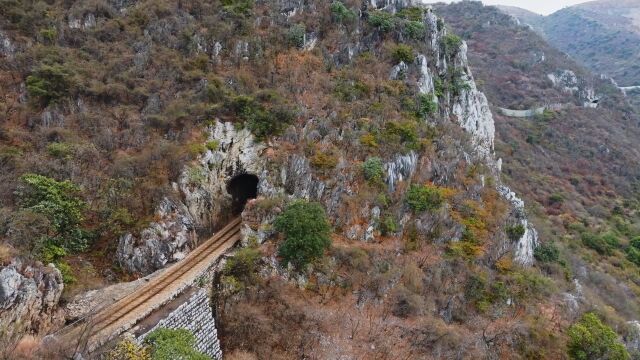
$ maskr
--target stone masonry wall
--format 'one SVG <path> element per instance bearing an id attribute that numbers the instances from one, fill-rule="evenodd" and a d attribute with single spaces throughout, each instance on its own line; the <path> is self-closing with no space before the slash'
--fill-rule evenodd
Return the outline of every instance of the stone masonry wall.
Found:
<path id="1" fill-rule="evenodd" d="M 181 328 L 186 329 L 192 332 L 196 339 L 196 348 L 197 350 L 210 356 L 215 359 L 222 359 L 222 352 L 217 334 L 215 323 L 210 304 L 210 300 L 206 289 L 198 289 L 191 297 L 152 328 L 146 333 L 138 337 L 137 341 L 141 343 L 149 332 L 161 327 L 175 329 Z"/>

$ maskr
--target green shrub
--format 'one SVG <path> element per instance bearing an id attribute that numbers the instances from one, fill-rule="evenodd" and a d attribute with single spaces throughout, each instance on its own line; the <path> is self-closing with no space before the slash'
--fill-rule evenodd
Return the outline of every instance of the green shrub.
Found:
<path id="1" fill-rule="evenodd" d="M 331 4 L 330 8 L 333 18 L 337 22 L 345 24 L 354 22 L 356 18 L 356 13 L 352 10 L 348 9 L 341 1 L 335 1 Z"/>
<path id="2" fill-rule="evenodd" d="M 487 283 L 486 279 L 482 276 L 474 274 L 469 277 L 465 286 L 464 285 L 465 293 L 465 299 L 469 301 L 474 301 L 479 300 L 483 298 Z"/>
<path id="3" fill-rule="evenodd" d="M 144 341 L 151 349 L 151 358 L 154 360 L 172 360 L 176 359 L 191 360 L 208 360 L 212 358 L 195 350 L 195 337 L 189 330 L 183 329 L 176 329 L 158 328 L 147 335 Z"/>
<path id="4" fill-rule="evenodd" d="M 464 73 L 461 69 L 456 69 L 451 76 L 449 88 L 453 96 L 458 96 L 463 92 L 461 91 L 466 91 L 470 90 L 470 86 L 468 82 L 464 78 Z"/>
<path id="5" fill-rule="evenodd" d="M 47 150 L 49 154 L 50 155 L 57 158 L 69 158 L 73 151 L 73 150 L 72 146 L 66 143 L 53 142 L 55 143 L 51 143 L 47 146 Z"/>
<path id="6" fill-rule="evenodd" d="M 36 99 L 44 106 L 58 101 L 68 96 L 72 86 L 72 72 L 64 66 L 59 64 L 52 65 L 42 65 L 32 71 L 31 75 L 26 78 L 26 87 L 29 94 L 32 98 Z"/>
<path id="7" fill-rule="evenodd" d="M 413 50 L 410 46 L 403 44 L 398 44 L 392 49 L 391 54 L 392 59 L 397 63 L 401 62 L 401 61 L 411 65 L 414 59 Z"/>
<path id="8" fill-rule="evenodd" d="M 312 261 L 322 256 L 324 252 L 331 244 L 330 235 L 331 229 L 324 210 L 319 203 L 298 201 L 288 206 L 284 212 L 277 217 L 274 223 L 275 229 L 285 235 L 285 240 L 279 249 L 279 254 L 282 258 L 284 264 L 291 263 L 298 268 L 302 268 Z"/>
<path id="9" fill-rule="evenodd" d="M 306 29 L 304 24 L 295 24 L 288 29 L 287 36 L 287 40 L 290 46 L 301 48 L 304 46 L 305 37 Z"/>
<path id="10" fill-rule="evenodd" d="M 387 141 L 393 142 L 394 140 L 399 142 L 405 144 L 408 149 L 417 149 L 420 147 L 418 130 L 416 121 L 407 120 L 399 122 L 395 121 L 387 122 L 385 126 L 384 135 Z"/>
<path id="11" fill-rule="evenodd" d="M 382 183 L 384 175 L 384 171 L 382 159 L 375 157 L 370 157 L 363 163 L 362 168 L 365 179 L 371 184 L 378 184 Z"/>
<path id="12" fill-rule="evenodd" d="M 47 234 L 42 235 L 50 238 L 53 243 L 69 251 L 80 251 L 85 249 L 87 245 L 87 235 L 79 226 L 84 220 L 85 203 L 79 196 L 80 190 L 78 186 L 69 181 L 60 182 L 42 175 L 26 174 L 20 178 L 22 184 L 16 192 L 19 206 L 23 209 L 44 215 L 50 220 L 51 228 Z"/>
<path id="13" fill-rule="evenodd" d="M 63 283 L 66 284 L 71 284 L 77 281 L 76 277 L 74 276 L 74 272 L 70 265 L 66 262 L 62 261 L 57 261 L 59 262 L 55 262 L 56 267 L 59 269 L 62 275 Z"/>
<path id="14" fill-rule="evenodd" d="M 207 148 L 207 147 L 199 142 L 195 143 L 194 143 L 187 145 L 187 151 L 191 156 L 195 157 L 202 154 L 206 152 Z"/>
<path id="15" fill-rule="evenodd" d="M 434 92 L 435 96 L 439 98 L 443 96 L 445 91 L 445 88 L 444 83 L 442 79 L 438 77 L 437 76 L 434 80 Z"/>
<path id="16" fill-rule="evenodd" d="M 549 203 L 550 205 L 561 204 L 564 202 L 564 197 L 560 194 L 556 193 L 549 196 Z"/>
<path id="17" fill-rule="evenodd" d="M 583 233 L 581 237 L 584 245 L 594 250 L 602 255 L 612 255 L 614 249 L 619 246 L 619 239 L 615 235 L 611 234 L 600 235 L 596 234 L 588 233 Z"/>
<path id="18" fill-rule="evenodd" d="M 520 239 L 524 235 L 526 230 L 524 226 L 521 224 L 516 224 L 518 225 L 509 226 L 506 228 L 506 232 L 508 236 L 511 241 L 516 241 Z"/>
<path id="19" fill-rule="evenodd" d="M 54 43 L 57 37 L 57 30 L 53 27 L 49 27 L 51 28 L 41 29 L 39 33 L 39 34 L 43 41 L 44 42 L 50 44 Z"/>
<path id="20" fill-rule="evenodd" d="M 456 35 L 454 34 L 447 34 L 444 38 L 443 44 L 444 44 L 445 49 L 445 53 L 450 57 L 454 56 L 455 55 L 462 44 L 462 39 Z"/>
<path id="21" fill-rule="evenodd" d="M 258 262 L 260 260 L 261 254 L 259 250 L 256 246 L 251 246 L 238 250 L 234 256 L 228 259 L 224 266 L 223 273 L 226 276 L 232 276 L 245 283 L 253 283 Z"/>
<path id="22" fill-rule="evenodd" d="M 569 340 L 568 345 L 568 354 L 571 359 L 582 360 L 598 359 L 619 360 L 625 360 L 631 358 L 624 346 L 618 339 L 618 335 L 608 326 L 600 321 L 597 315 L 590 313 L 585 313 L 580 321 L 572 325 L 568 331 Z"/>
<path id="23" fill-rule="evenodd" d="M 557 262 L 559 259 L 559 251 L 556 245 L 551 242 L 547 242 L 549 243 L 544 243 L 537 246 L 534 250 L 534 255 L 535 259 L 543 263 L 548 263 Z"/>
<path id="24" fill-rule="evenodd" d="M 107 221 L 107 225 L 108 231 L 116 237 L 118 237 L 123 234 L 126 230 L 135 224 L 135 218 L 127 208 L 122 207 L 118 207 L 114 209 L 109 208 L 109 213 Z"/>
<path id="25" fill-rule="evenodd" d="M 39 250 L 39 257 L 42 262 L 47 264 L 50 263 L 56 263 L 60 259 L 67 255 L 67 251 L 63 247 L 59 246 L 50 240 L 46 240 L 42 245 L 42 249 Z"/>
<path id="26" fill-rule="evenodd" d="M 430 185 L 411 185 L 410 189 L 407 192 L 405 199 L 410 208 L 415 212 L 423 212 L 429 210 L 436 210 L 441 206 L 444 200 L 441 191 L 437 187 Z"/>
<path id="27" fill-rule="evenodd" d="M 239 16 L 247 16 L 251 15 L 251 12 L 253 8 L 254 2 L 253 0 L 221 0 L 224 10 L 234 15 Z"/>
<path id="28" fill-rule="evenodd" d="M 510 292 L 505 283 L 499 281 L 489 284 L 483 273 L 479 275 L 475 274 L 470 276 L 465 285 L 465 299 L 474 305 L 476 309 L 482 312 L 486 312 L 492 304 L 504 304 L 510 296 Z"/>
<path id="29" fill-rule="evenodd" d="M 417 104 L 416 115 L 420 118 L 424 118 L 430 115 L 432 115 L 436 112 L 438 108 L 438 104 L 433 100 L 433 96 L 430 94 L 419 94 Z"/>
<path id="30" fill-rule="evenodd" d="M 46 264 L 54 264 L 61 272 L 63 281 L 65 284 L 69 284 L 73 283 L 77 280 L 74 275 L 74 271 L 68 263 L 62 260 L 67 254 L 67 252 L 63 247 L 59 246 L 53 241 L 45 238 L 43 243 L 38 245 L 42 246 L 42 248 L 36 250 L 39 260 Z"/>
<path id="31" fill-rule="evenodd" d="M 339 81 L 335 88 L 335 93 L 341 100 L 349 102 L 365 98 L 371 94 L 371 88 L 365 83 L 361 81 L 345 80 L 344 79 Z"/>
<path id="32" fill-rule="evenodd" d="M 368 24 L 376 28 L 382 32 L 389 32 L 395 28 L 395 19 L 393 15 L 385 11 L 376 10 L 369 13 Z"/>
<path id="33" fill-rule="evenodd" d="M 399 228 L 398 224 L 393 216 L 385 216 L 382 220 L 380 224 L 380 229 L 383 236 L 391 235 L 397 232 Z"/>
<path id="34" fill-rule="evenodd" d="M 211 151 L 215 151 L 218 150 L 220 143 L 219 145 L 219 141 L 215 140 L 210 140 L 212 141 L 208 141 L 205 145 L 206 148 Z"/>
<path id="35" fill-rule="evenodd" d="M 375 135 L 370 133 L 369 133 L 362 135 L 360 138 L 360 143 L 365 146 L 371 148 L 377 148 L 378 146 L 377 140 Z"/>
<path id="36" fill-rule="evenodd" d="M 402 31 L 405 36 L 410 39 L 417 40 L 424 39 L 426 33 L 426 29 L 424 25 L 421 21 L 405 21 L 402 26 Z"/>
<path id="37" fill-rule="evenodd" d="M 533 269 L 521 269 L 513 273 L 509 279 L 507 280 L 510 291 L 517 300 L 522 300 L 543 298 L 549 295 L 553 289 L 554 283 L 547 277 L 542 275 Z"/>
<path id="38" fill-rule="evenodd" d="M 288 124 L 292 122 L 295 116 L 293 111 L 278 102 L 279 98 L 271 99 L 266 99 L 266 102 L 271 103 L 269 108 L 257 101 L 252 96 L 240 95 L 231 99 L 227 106 L 239 117 L 245 122 L 245 126 L 259 139 L 264 139 L 270 136 L 280 134 Z"/>
<path id="39" fill-rule="evenodd" d="M 638 266 L 640 266 L 640 237 L 634 237 L 630 242 L 629 246 L 626 250 L 627 255 L 627 259 L 632 262 Z"/>
<path id="40" fill-rule="evenodd" d="M 404 8 L 398 12 L 396 16 L 401 17 L 399 18 L 406 19 L 412 21 L 418 22 L 422 22 L 424 10 L 420 7 L 406 7 L 408 8 Z"/>

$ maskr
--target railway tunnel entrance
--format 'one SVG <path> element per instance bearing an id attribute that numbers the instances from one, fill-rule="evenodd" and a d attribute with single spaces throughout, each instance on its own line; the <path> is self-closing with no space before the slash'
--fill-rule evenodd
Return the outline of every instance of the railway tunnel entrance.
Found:
<path id="1" fill-rule="evenodd" d="M 252 174 L 248 174 L 241 174 L 234 177 L 227 183 L 227 191 L 232 197 L 232 203 L 231 208 L 233 216 L 241 214 L 248 200 L 257 198 L 259 180 L 257 176 Z"/>

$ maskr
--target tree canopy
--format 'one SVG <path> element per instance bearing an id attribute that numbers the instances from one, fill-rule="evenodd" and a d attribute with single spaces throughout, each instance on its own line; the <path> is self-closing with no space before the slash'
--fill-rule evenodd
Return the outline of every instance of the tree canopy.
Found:
<path id="1" fill-rule="evenodd" d="M 291 204 L 287 208 L 282 214 L 278 216 L 274 223 L 276 230 L 284 234 L 285 238 L 285 242 L 279 247 L 279 255 L 282 257 L 285 264 L 290 263 L 297 267 L 302 267 L 314 260 L 322 256 L 324 251 L 331 245 L 330 235 L 331 229 L 324 210 L 319 203 L 298 201 Z"/>
<path id="2" fill-rule="evenodd" d="M 630 356 L 622 343 L 618 340 L 618 336 L 610 327 L 605 324 L 593 313 L 586 313 L 581 320 L 570 327 L 568 331 L 569 338 L 568 351 L 570 358 L 578 360 L 602 359 L 613 360 L 623 360 L 630 359 Z"/>

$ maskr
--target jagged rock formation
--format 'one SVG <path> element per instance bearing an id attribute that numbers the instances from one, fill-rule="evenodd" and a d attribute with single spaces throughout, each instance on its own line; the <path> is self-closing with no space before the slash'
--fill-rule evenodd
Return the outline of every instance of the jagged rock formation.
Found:
<path id="1" fill-rule="evenodd" d="M 514 259 L 519 263 L 526 266 L 532 265 L 534 261 L 534 250 L 538 243 L 538 236 L 537 232 L 529 222 L 526 216 L 524 205 L 524 201 L 517 196 L 512 190 L 505 186 L 500 186 L 498 190 L 504 198 L 511 202 L 514 208 L 515 217 L 524 229 L 524 233 L 516 244 Z"/>
<path id="2" fill-rule="evenodd" d="M 420 93 L 425 94 L 433 94 L 434 100 L 435 102 L 439 102 L 434 92 L 434 83 L 433 76 L 430 71 L 428 61 L 425 55 L 421 54 L 416 57 L 417 62 L 420 67 L 420 71 L 421 75 L 418 85 Z"/>
<path id="3" fill-rule="evenodd" d="M 564 69 L 566 70 L 559 70 L 554 73 L 547 75 L 553 84 L 561 89 L 565 92 L 576 95 L 583 103 L 584 107 L 596 108 L 600 99 L 600 97 L 595 93 L 595 89 L 583 79 L 578 77 L 573 71 Z"/>
<path id="4" fill-rule="evenodd" d="M 386 182 L 390 192 L 394 192 L 397 184 L 402 181 L 410 178 L 416 170 L 418 163 L 418 154 L 413 151 L 406 155 L 397 155 L 396 158 L 384 165 L 386 172 Z"/>
<path id="5" fill-rule="evenodd" d="M 461 94 L 456 99 L 452 108 L 452 114 L 456 117 L 459 124 L 466 130 L 472 134 L 475 142 L 476 150 L 481 156 L 488 157 L 493 155 L 495 132 L 495 126 L 493 118 L 486 96 L 478 90 L 470 70 L 467 58 L 467 44 L 463 42 L 458 52 L 457 60 L 455 67 L 462 70 L 462 81 L 467 85 L 461 90 Z"/>
<path id="6" fill-rule="evenodd" d="M 157 210 L 157 214 L 160 220 L 152 223 L 149 227 L 141 232 L 138 239 L 131 234 L 124 235 L 119 241 L 116 255 L 119 265 L 129 271 L 143 274 L 147 274 L 164 267 L 169 263 L 181 260 L 196 244 L 195 228 L 192 218 L 183 204 L 174 202 L 168 199 L 164 199 Z"/>
<path id="7" fill-rule="evenodd" d="M 15 47 L 10 38 L 0 29 L 0 54 L 1 54 L 7 57 L 13 57 L 15 53 Z"/>
<path id="8" fill-rule="evenodd" d="M 7 266 L 0 268 L 0 333 L 3 340 L 9 341 L 26 333 L 39 334 L 45 334 L 50 330 L 59 326 L 65 321 L 62 311 L 58 307 L 58 302 L 64 288 L 60 271 L 52 265 L 46 266 L 39 264 L 27 264 L 17 259 Z"/>

